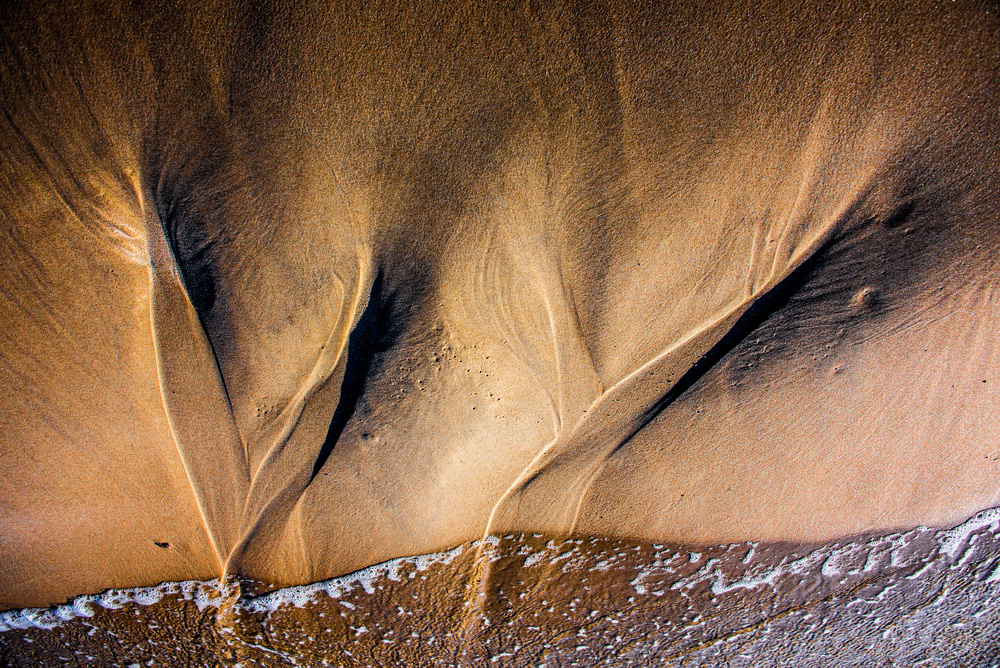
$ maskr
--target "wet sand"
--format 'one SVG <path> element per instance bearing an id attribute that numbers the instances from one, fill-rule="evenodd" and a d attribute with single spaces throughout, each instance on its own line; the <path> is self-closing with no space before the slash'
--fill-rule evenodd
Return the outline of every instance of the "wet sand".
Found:
<path id="1" fill-rule="evenodd" d="M 557 541 L 538 535 L 521 535 L 462 545 L 447 552 L 395 560 L 325 582 L 250 597 L 238 583 L 188 582 L 79 598 L 59 608 L 0 614 L 0 650 L 9 666 L 201 666 L 209 664 L 252 666 L 777 666 L 800 665 L 859 666 L 992 666 L 1000 655 L 996 630 L 1000 617 L 994 602 L 999 581 L 1000 511 L 987 511 L 950 530 L 925 529 L 853 538 L 822 545 L 739 543 L 702 549 L 595 538 Z M 474 574 L 487 575 L 475 589 L 462 589 Z"/>

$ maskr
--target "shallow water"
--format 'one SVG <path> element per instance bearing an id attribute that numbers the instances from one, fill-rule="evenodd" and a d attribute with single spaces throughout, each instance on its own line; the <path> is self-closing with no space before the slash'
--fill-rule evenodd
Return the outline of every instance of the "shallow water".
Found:
<path id="1" fill-rule="evenodd" d="M 461 545 L 447 552 L 398 559 L 313 585 L 279 589 L 259 596 L 241 595 L 240 583 L 185 582 L 79 597 L 60 607 L 0 613 L 0 643 L 7 665 L 201 666 L 216 663 L 244 666 L 719 666 L 993 666 L 1000 660 L 1000 611 L 995 604 L 1000 578 L 1000 508 L 981 512 L 952 530 L 921 528 L 812 546 L 750 543 L 695 548 L 595 538 L 555 541 L 539 535 L 520 535 Z"/>

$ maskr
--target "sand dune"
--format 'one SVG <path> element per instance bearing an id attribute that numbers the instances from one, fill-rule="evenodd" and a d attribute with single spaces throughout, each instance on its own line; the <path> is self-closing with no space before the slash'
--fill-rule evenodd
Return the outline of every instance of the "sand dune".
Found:
<path id="1" fill-rule="evenodd" d="M 95 7 L 26 1 L 0 9 L 0 226 L 0 378 L 2 607 L 43 605 L 107 588 L 236 575 L 274 586 L 314 582 L 399 556 L 433 552 L 493 534 L 536 532 L 710 545 L 738 540 L 813 541 L 920 525 L 945 526 L 1000 503 L 997 257 L 1000 188 L 997 8 L 975 3 L 883 5 L 765 3 L 754 9 L 686 3 L 363 4 L 109 3 Z"/>

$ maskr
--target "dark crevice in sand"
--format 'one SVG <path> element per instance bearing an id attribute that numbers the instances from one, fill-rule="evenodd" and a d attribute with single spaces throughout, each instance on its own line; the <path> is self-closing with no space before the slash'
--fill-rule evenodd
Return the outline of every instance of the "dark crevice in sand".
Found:
<path id="1" fill-rule="evenodd" d="M 376 354 L 389 348 L 386 338 L 391 338 L 388 324 L 390 304 L 383 304 L 383 272 L 379 270 L 374 279 L 367 305 L 349 338 L 345 370 L 338 404 L 330 423 L 326 437 L 314 463 L 310 481 L 316 477 L 333 451 L 347 424 L 352 417 L 363 394 Z"/>
<path id="2" fill-rule="evenodd" d="M 908 199 L 891 213 L 891 214 L 882 221 L 883 226 L 890 229 L 893 229 L 898 227 L 908 220 L 917 208 L 917 202 L 913 199 Z"/>
<path id="3" fill-rule="evenodd" d="M 739 318 L 730 330 L 695 363 L 662 397 L 646 410 L 636 423 L 630 434 L 616 447 L 616 451 L 626 444 L 644 427 L 668 406 L 682 396 L 738 345 L 764 324 L 772 315 L 787 305 L 797 290 L 808 281 L 828 249 L 837 242 L 837 238 L 833 236 L 769 291 L 755 300 Z"/>

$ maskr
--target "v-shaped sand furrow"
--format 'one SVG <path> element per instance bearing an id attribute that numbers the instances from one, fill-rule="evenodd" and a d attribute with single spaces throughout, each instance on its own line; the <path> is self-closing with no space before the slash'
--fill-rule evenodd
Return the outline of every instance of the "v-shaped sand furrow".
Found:
<path id="1" fill-rule="evenodd" d="M 155 207 L 144 201 L 150 282 L 150 316 L 162 401 L 172 435 L 221 570 L 238 539 L 240 520 L 239 512 L 249 488 L 250 478 L 244 445 L 235 421 L 225 385 L 211 344 L 185 289 L 179 268 L 165 236 Z"/>

